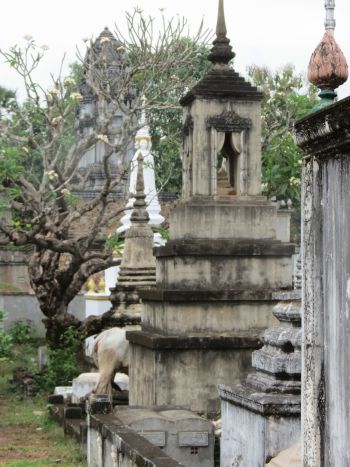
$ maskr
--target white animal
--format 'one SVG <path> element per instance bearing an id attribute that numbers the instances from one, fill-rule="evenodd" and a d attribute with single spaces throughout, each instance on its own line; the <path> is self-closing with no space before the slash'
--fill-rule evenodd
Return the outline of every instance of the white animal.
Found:
<path id="1" fill-rule="evenodd" d="M 139 330 L 141 326 L 132 325 L 121 328 L 114 327 L 100 333 L 95 339 L 93 347 L 93 358 L 97 367 L 99 370 L 99 378 L 95 387 L 92 393 L 99 394 L 106 394 L 112 399 L 112 386 L 119 390 L 118 386 L 114 383 L 114 377 L 117 372 L 125 373 L 128 374 L 129 358 L 129 343 L 126 338 L 126 331 L 133 330 Z"/>

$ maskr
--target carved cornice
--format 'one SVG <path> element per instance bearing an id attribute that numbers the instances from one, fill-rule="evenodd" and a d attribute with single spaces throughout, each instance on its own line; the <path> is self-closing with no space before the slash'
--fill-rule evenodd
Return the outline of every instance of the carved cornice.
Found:
<path id="1" fill-rule="evenodd" d="M 319 157 L 334 157 L 341 154 L 345 154 L 350 155 L 350 98 L 348 97 L 317 112 L 311 114 L 295 123 L 294 130 L 297 144 L 306 153 L 307 157 L 311 155 Z"/>
<path id="2" fill-rule="evenodd" d="M 252 124 L 251 120 L 248 118 L 243 118 L 233 111 L 223 111 L 222 114 L 207 118 L 207 128 L 209 129 L 213 127 L 218 131 L 223 132 L 240 132 L 244 130 L 247 130 L 251 128 Z"/>

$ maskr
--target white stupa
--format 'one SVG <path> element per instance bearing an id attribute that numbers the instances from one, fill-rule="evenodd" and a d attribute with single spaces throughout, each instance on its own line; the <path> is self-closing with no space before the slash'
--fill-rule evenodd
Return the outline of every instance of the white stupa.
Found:
<path id="1" fill-rule="evenodd" d="M 147 211 L 150 217 L 149 224 L 154 225 L 159 225 L 164 221 L 164 217 L 160 214 L 161 208 L 158 199 L 155 180 L 154 163 L 154 158 L 151 152 L 151 137 L 149 133 L 149 128 L 146 119 L 145 112 L 143 111 L 140 123 L 144 125 L 137 133 L 135 139 L 135 147 L 136 151 L 131 162 L 131 167 L 129 191 L 130 194 L 135 193 L 136 186 L 137 164 L 137 157 L 141 151 L 143 158 L 143 170 L 145 190 L 146 197 Z M 135 200 L 135 197 L 130 197 L 125 208 L 129 208 L 121 219 L 121 225 L 116 232 L 121 233 L 125 231 L 130 227 L 131 223 L 130 219 L 132 211 L 132 207 Z M 160 234 L 155 234 L 155 243 L 162 243 Z"/>

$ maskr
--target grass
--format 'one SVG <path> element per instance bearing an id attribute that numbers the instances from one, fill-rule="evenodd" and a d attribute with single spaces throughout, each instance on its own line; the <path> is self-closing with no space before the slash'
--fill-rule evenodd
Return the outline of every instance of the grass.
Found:
<path id="1" fill-rule="evenodd" d="M 36 371 L 36 347 L 32 344 L 15 345 L 11 358 L 1 358 L 0 365 L 0 466 L 23 467 L 50 466 L 55 465 L 70 467 L 85 466 L 79 446 L 73 439 L 64 436 L 63 429 L 52 420 L 47 409 L 46 395 L 40 394 L 32 398 L 25 398 L 15 391 L 9 382 L 13 368 L 20 366 Z"/>
<path id="2" fill-rule="evenodd" d="M 6 282 L 0 281 L 0 293 L 5 293 L 3 292 L 12 293 L 17 293 L 22 291 L 21 288 L 18 287 Z"/>

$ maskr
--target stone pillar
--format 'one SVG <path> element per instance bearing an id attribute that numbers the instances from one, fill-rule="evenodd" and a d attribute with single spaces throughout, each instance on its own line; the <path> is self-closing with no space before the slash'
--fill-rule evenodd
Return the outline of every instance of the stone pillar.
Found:
<path id="1" fill-rule="evenodd" d="M 138 293 L 140 289 L 149 288 L 155 285 L 156 276 L 155 265 L 155 259 L 153 255 L 153 231 L 148 223 L 149 217 L 146 207 L 144 188 L 143 169 L 143 157 L 140 151 L 137 159 L 138 164 L 135 199 L 131 216 L 131 226 L 127 231 L 125 237 L 125 243 L 122 262 L 120 266 L 117 285 L 111 289 L 111 295 L 110 299 L 112 303 L 114 313 L 129 315 L 135 317 L 139 320 L 141 307 L 140 299 Z"/>
<path id="2" fill-rule="evenodd" d="M 305 151 L 303 170 L 303 262 L 304 266 L 303 283 L 304 314 L 303 319 L 303 387 L 302 411 L 303 437 L 303 459 L 305 467 L 318 467 L 329 466 L 346 467 L 350 465 L 350 445 L 349 441 L 350 425 L 350 348 L 349 344 L 350 334 L 350 185 L 350 140 L 349 136 L 350 118 L 350 98 L 346 98 L 303 119 L 296 124 L 295 128 L 298 145 Z"/>
<path id="3" fill-rule="evenodd" d="M 219 390 L 221 401 L 222 430 L 221 441 L 221 467 L 229 467 L 233 465 L 256 466 L 262 466 L 282 450 L 299 441 L 300 437 L 300 405 L 301 373 L 301 291 L 275 293 L 274 297 L 281 300 L 273 309 L 273 313 L 280 323 L 266 331 L 263 336 L 264 348 L 253 352 L 252 364 L 256 371 L 252 373 L 240 384 L 233 386 L 220 385 Z"/>

